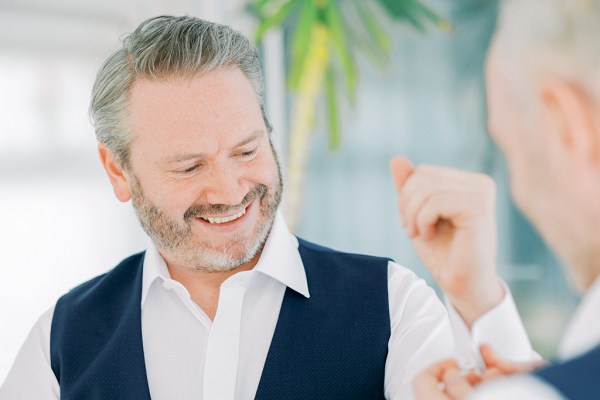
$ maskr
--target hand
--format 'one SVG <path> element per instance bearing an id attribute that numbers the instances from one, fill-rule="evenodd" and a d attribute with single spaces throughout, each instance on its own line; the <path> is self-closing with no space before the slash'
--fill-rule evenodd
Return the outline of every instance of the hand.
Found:
<path id="1" fill-rule="evenodd" d="M 510 362 L 500 356 L 488 345 L 479 346 L 487 369 L 480 375 L 470 372 L 462 375 L 455 360 L 445 360 L 435 364 L 418 374 L 414 380 L 413 386 L 417 400 L 457 400 L 467 398 L 475 386 L 483 382 L 500 377 L 517 373 L 527 373 L 546 365 L 547 361 L 539 361 L 519 363 Z"/>
<path id="2" fill-rule="evenodd" d="M 496 272 L 495 184 L 491 178 L 485 175 L 426 165 L 415 167 L 404 157 L 398 156 L 391 160 L 391 169 L 398 194 L 398 202 L 403 225 L 412 241 L 418 255 L 469 327 L 483 314 L 503 300 L 504 291 Z"/>
<path id="3" fill-rule="evenodd" d="M 486 366 L 486 369 L 481 376 L 481 380 L 485 381 L 496 377 L 509 375 L 517 373 L 528 373 L 538 369 L 548 364 L 548 362 L 544 360 L 540 360 L 531 362 L 521 362 L 519 363 L 506 360 L 497 353 L 488 345 L 485 344 L 480 346 L 480 351 L 483 360 Z"/>
<path id="4" fill-rule="evenodd" d="M 430 367 L 419 374 L 414 380 L 413 384 L 416 400 L 453 400 L 464 399 L 473 391 L 473 386 L 480 382 L 480 378 L 471 372 L 463 376 L 459 371 L 458 366 L 454 360 L 445 360 Z"/>

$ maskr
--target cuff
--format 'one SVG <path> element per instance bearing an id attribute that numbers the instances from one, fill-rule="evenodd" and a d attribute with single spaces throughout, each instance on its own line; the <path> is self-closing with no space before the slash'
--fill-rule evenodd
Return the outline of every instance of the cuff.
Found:
<path id="1" fill-rule="evenodd" d="M 505 295 L 502 301 L 475 321 L 470 330 L 446 296 L 445 299 L 456 344 L 458 361 L 462 368 L 469 369 L 483 369 L 484 365 L 479 352 L 479 346 L 484 343 L 489 345 L 502 356 L 514 362 L 528 361 L 539 358 L 533 350 L 530 342 L 519 315 L 509 288 L 502 280 Z"/>

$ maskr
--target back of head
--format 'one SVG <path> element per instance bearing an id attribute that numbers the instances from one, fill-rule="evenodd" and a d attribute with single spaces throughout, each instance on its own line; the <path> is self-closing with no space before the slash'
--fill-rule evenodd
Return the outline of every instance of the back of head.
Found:
<path id="1" fill-rule="evenodd" d="M 526 86 L 545 74 L 551 74 L 571 81 L 587 88 L 592 96 L 600 101 L 600 82 L 598 78 L 600 70 L 600 0 L 503 0 L 501 15 L 495 37 L 495 45 L 499 54 L 500 62 L 515 81 Z"/>
<path id="2" fill-rule="evenodd" d="M 251 42 L 243 35 L 227 26 L 209 22 L 198 18 L 186 16 L 182 17 L 162 16 L 146 20 L 132 33 L 124 38 L 123 47 L 114 53 L 104 62 L 97 75 L 92 94 L 90 113 L 98 141 L 105 143 L 117 157 L 124 167 L 128 167 L 129 156 L 128 147 L 133 135 L 127 127 L 127 103 L 129 91 L 137 79 L 166 79 L 170 77 L 190 77 L 222 68 L 239 68 L 249 80 L 257 96 L 266 126 L 271 129 L 264 112 L 263 83 L 259 57 Z"/>
<path id="3" fill-rule="evenodd" d="M 596 233 L 600 224 L 600 211 L 597 200 L 600 196 L 600 88 L 600 0 L 503 0 L 501 16 L 488 62 L 488 120 L 490 132 L 505 154 L 510 169 L 512 194 L 516 202 L 567 266 L 576 286 L 585 290 L 600 274 L 600 242 Z"/>

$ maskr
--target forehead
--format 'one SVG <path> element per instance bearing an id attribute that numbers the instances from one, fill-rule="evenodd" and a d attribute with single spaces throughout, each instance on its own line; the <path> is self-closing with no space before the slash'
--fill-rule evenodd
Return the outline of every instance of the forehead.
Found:
<path id="1" fill-rule="evenodd" d="M 129 97 L 130 114 L 134 116 L 139 113 L 148 114 L 161 114 L 167 111 L 179 115 L 190 111 L 197 113 L 202 111 L 206 113 L 222 112 L 242 108 L 250 108 L 258 103 L 255 93 L 248 79 L 238 68 L 225 68 L 194 75 L 189 77 L 185 76 L 171 76 L 159 79 L 143 78 L 137 79 L 130 90 Z"/>
<path id="2" fill-rule="evenodd" d="M 212 71 L 190 77 L 170 77 L 163 79 L 138 79 L 130 90 L 128 114 L 135 142 L 150 139 L 161 142 L 178 143 L 176 142 L 189 143 L 192 138 L 197 139 L 199 135 L 219 136 L 235 134 L 247 134 L 253 131 L 264 129 L 261 110 L 256 94 L 248 79 L 238 68 L 227 68 Z"/>

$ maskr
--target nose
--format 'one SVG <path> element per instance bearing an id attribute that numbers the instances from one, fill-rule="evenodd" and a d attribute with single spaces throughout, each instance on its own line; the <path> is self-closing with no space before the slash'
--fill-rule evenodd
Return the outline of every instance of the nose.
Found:
<path id="1" fill-rule="evenodd" d="M 205 188 L 205 199 L 210 204 L 236 205 L 241 203 L 247 191 L 241 183 L 241 179 L 240 174 L 236 171 L 234 167 L 225 163 L 214 163 L 211 167 L 209 172 L 206 177 Z"/>

